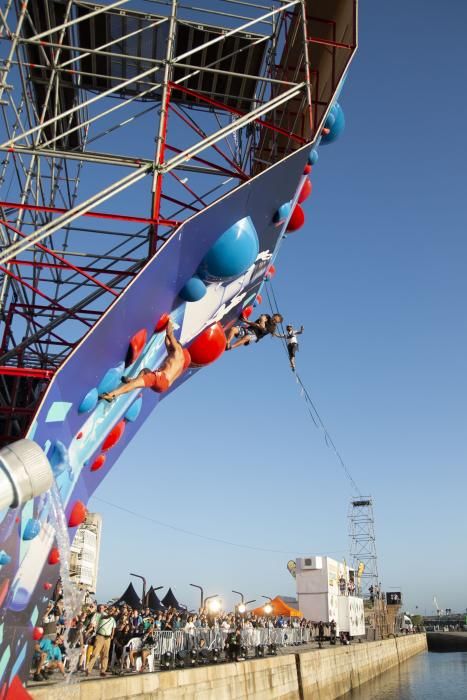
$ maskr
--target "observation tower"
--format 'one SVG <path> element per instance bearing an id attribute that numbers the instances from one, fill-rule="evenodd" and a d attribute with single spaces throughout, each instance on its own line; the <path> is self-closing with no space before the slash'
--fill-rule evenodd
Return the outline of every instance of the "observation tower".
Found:
<path id="1" fill-rule="evenodd" d="M 344 115 L 337 101 L 357 45 L 357 0 L 200 0 L 198 8 L 179 1 L 133 0 L 93 3 L 70 0 L 3 0 L 0 4 L 1 109 L 0 162 L 0 447 L 28 436 L 47 452 L 72 538 L 88 499 L 162 396 L 149 392 L 134 392 L 106 407 L 97 397 L 143 367 L 156 368 L 164 354 L 164 326 L 170 314 L 178 341 L 191 352 L 192 364 L 170 391 L 201 368 L 221 357 L 227 329 L 261 302 L 261 288 L 273 274 L 282 238 L 304 224 L 300 203 L 311 193 L 310 175 L 320 144 L 336 140 L 344 126 Z M 39 497 L 0 516 L 0 536 L 4 552 L 1 589 L 2 657 L 14 642 L 15 651 L 4 665 L 0 688 L 26 680 L 33 644 L 32 631 L 45 605 L 44 589 L 60 573 L 49 553 L 56 548 L 56 533 L 45 498 Z M 32 519 L 37 525 L 37 535 L 27 541 L 24 529 Z"/>

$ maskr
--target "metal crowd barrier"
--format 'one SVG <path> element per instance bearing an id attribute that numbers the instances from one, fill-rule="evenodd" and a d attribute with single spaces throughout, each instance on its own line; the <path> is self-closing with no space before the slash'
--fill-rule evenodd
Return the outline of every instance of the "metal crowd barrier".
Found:
<path id="1" fill-rule="evenodd" d="M 222 651 L 226 645 L 227 639 L 232 630 L 205 628 L 196 628 L 190 632 L 180 631 L 160 631 L 155 633 L 155 643 L 153 650 L 155 658 L 159 659 L 168 651 L 174 656 L 180 651 L 187 651 L 204 648 L 211 650 L 216 648 Z M 291 646 L 309 643 L 314 639 L 312 630 L 308 628 L 246 628 L 241 631 L 241 642 L 249 649 L 253 649 L 260 645 L 266 645 L 274 644 L 279 647 Z"/>

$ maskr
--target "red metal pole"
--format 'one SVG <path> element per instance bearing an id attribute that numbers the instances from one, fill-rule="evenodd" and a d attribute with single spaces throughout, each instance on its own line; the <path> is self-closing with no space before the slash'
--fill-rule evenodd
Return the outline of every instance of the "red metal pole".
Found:
<path id="1" fill-rule="evenodd" d="M 41 369 L 37 369 L 24 367 L 4 366 L 0 366 L 0 375 L 12 376 L 19 377 L 29 377 L 33 378 L 40 379 L 50 380 L 53 376 L 55 372 L 51 370 Z"/>
<path id="2" fill-rule="evenodd" d="M 207 97 L 197 92 L 180 85 L 171 83 L 172 88 L 183 92 L 199 99 L 207 103 L 240 116 L 244 116 L 246 113 L 229 106 L 216 100 Z M 302 144 L 306 143 L 306 139 L 303 138 L 294 133 L 290 133 L 285 129 L 283 129 L 259 118 L 252 120 L 255 122 L 265 127 L 290 138 Z"/>
<path id="3" fill-rule="evenodd" d="M 98 280 L 94 277 L 86 272 L 82 269 L 74 265 L 70 262 L 41 243 L 35 243 L 35 246 L 41 250 L 49 254 L 56 259 L 69 268 L 82 275 L 106 291 L 109 292 L 115 296 L 118 296 L 118 292 L 114 290 Z M 26 234 L 23 233 L 15 227 L 8 223 L 4 220 L 0 220 L 7 228 L 14 231 L 18 235 L 25 238 Z"/>
<path id="4" fill-rule="evenodd" d="M 92 324 L 81 318 L 75 313 L 60 304 L 30 284 L 25 280 L 16 275 L 10 270 L 0 265 L 0 270 L 14 279 L 21 284 L 37 294 L 48 301 L 53 307 L 57 308 L 66 313 L 68 313 L 82 323 L 86 324 L 90 329 L 92 326 Z"/>
<path id="5" fill-rule="evenodd" d="M 93 212 L 89 211 L 82 214 L 85 217 L 105 219 L 121 221 L 133 223 L 143 223 L 152 224 L 156 223 L 160 225 L 171 227 L 179 225 L 179 221 L 164 219 L 157 219 L 157 221 L 151 218 L 100 212 Z M 16 209 L 20 209 L 61 214 L 66 213 L 71 210 L 63 208 L 53 207 L 47 206 L 5 201 L 0 201 L 0 207 L 10 207 Z"/>
<path id="6" fill-rule="evenodd" d="M 168 124 L 168 112 L 170 103 L 171 89 L 170 82 L 167 87 L 163 109 L 161 131 L 161 140 L 156 163 L 156 168 L 161 166 L 164 161 Z M 156 184 L 153 201 L 152 219 L 156 221 L 160 218 L 160 214 L 163 172 L 157 172 Z M 154 255 L 156 251 L 158 237 L 157 233 L 158 229 L 157 222 L 153 226 L 153 235 L 150 242 L 150 256 Z"/>

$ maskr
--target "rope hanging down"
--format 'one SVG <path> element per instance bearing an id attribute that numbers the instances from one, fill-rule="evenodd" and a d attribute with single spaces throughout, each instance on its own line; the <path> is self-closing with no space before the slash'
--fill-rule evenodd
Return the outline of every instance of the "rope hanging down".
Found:
<path id="1" fill-rule="evenodd" d="M 295 372 L 296 381 L 300 389 L 300 394 L 304 399 L 308 413 L 315 426 L 323 433 L 325 442 L 327 447 L 332 450 L 337 458 L 339 463 L 345 474 L 358 496 L 362 496 L 361 492 L 352 476 L 351 472 L 344 462 L 331 437 L 306 387 L 297 372 Z M 272 283 L 270 281 L 265 287 L 272 315 L 277 312 L 278 306 Z M 286 340 L 282 339 L 283 346 L 288 358 L 288 356 Z M 282 335 L 285 335 L 282 321 L 280 325 Z M 269 292 L 270 288 L 274 303 L 273 306 Z"/>

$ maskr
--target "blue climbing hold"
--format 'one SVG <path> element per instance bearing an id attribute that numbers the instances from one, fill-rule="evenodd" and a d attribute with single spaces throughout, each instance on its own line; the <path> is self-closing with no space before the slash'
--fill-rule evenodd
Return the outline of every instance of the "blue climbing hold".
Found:
<path id="1" fill-rule="evenodd" d="M 259 252 L 259 242 L 256 230 L 250 217 L 244 217 L 224 232 L 212 247 L 204 258 L 198 270 L 198 274 L 205 280 L 223 280 L 237 277 L 243 273 L 254 263 Z"/>
<path id="2" fill-rule="evenodd" d="M 98 392 L 97 388 L 93 388 L 87 393 L 81 402 L 78 408 L 78 413 L 80 414 L 88 412 L 94 409 L 98 402 Z"/>
<path id="3" fill-rule="evenodd" d="M 308 164 L 312 166 L 315 165 L 319 158 L 319 155 L 317 151 L 318 150 L 312 149 L 309 154 L 307 162 L 308 162 Z"/>
<path id="4" fill-rule="evenodd" d="M 50 450 L 47 456 L 51 465 L 54 475 L 57 476 L 67 469 L 69 466 L 69 460 L 68 451 L 66 447 L 62 442 L 57 440 L 52 443 Z"/>
<path id="5" fill-rule="evenodd" d="M 325 128 L 331 129 L 335 123 L 336 119 L 335 113 L 331 110 L 326 119 L 324 124 Z"/>
<path id="6" fill-rule="evenodd" d="M 1 566 L 9 564 L 11 561 L 11 556 L 7 554 L 3 549 L 1 552 L 0 550 L 0 564 Z"/>
<path id="7" fill-rule="evenodd" d="M 124 416 L 125 419 L 130 422 L 134 422 L 138 417 L 140 413 L 142 406 L 142 397 L 138 397 L 134 402 L 127 411 Z"/>
<path id="8" fill-rule="evenodd" d="M 334 142 L 341 135 L 344 130 L 345 126 L 345 118 L 344 113 L 340 105 L 337 102 L 333 107 L 330 113 L 334 116 L 334 121 L 330 129 L 329 134 L 323 134 L 321 141 L 322 144 L 326 144 Z"/>
<path id="9" fill-rule="evenodd" d="M 23 532 L 22 539 L 25 540 L 31 540 L 35 538 L 39 534 L 41 527 L 40 522 L 36 519 L 30 518 L 27 522 Z"/>
<path id="10" fill-rule="evenodd" d="M 111 392 L 115 390 L 121 383 L 121 378 L 123 373 L 125 369 L 125 363 L 123 362 L 118 365 L 108 370 L 97 387 L 97 391 L 99 395 L 105 393 Z"/>
<path id="11" fill-rule="evenodd" d="M 180 298 L 187 302 L 194 302 L 198 301 L 204 297 L 206 293 L 207 288 L 203 281 L 199 277 L 195 275 L 189 279 L 182 288 L 179 293 Z"/>
<path id="12" fill-rule="evenodd" d="M 283 203 L 275 213 L 273 217 L 273 222 L 277 224 L 284 222 L 289 216 L 291 211 L 291 202 Z"/>

